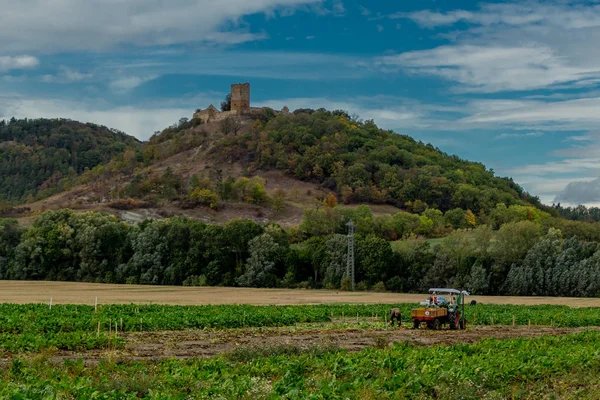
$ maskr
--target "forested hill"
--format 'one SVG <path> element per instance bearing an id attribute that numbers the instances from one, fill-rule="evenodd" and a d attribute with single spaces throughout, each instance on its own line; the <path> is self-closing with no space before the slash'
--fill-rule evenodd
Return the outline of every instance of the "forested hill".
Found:
<path id="1" fill-rule="evenodd" d="M 344 203 L 389 203 L 418 213 L 429 207 L 445 211 L 456 208 L 469 209 L 476 213 L 491 211 L 499 202 L 509 206 L 515 204 L 529 204 L 546 209 L 537 198 L 528 194 L 510 178 L 498 178 L 481 163 L 469 162 L 444 153 L 430 144 L 424 144 L 408 136 L 380 129 L 373 121 L 357 121 L 342 111 L 329 112 L 324 110 L 296 110 L 293 114 L 281 115 L 256 122 L 248 134 L 228 135 L 221 142 L 217 150 L 219 157 L 248 164 L 255 169 L 279 169 L 298 179 L 315 181 L 336 192 Z"/>
<path id="2" fill-rule="evenodd" d="M 218 211 L 236 203 L 249 203 L 281 212 L 293 197 L 298 201 L 296 183 L 303 181 L 319 188 L 320 193 L 334 192 L 338 202 L 349 204 L 388 204 L 416 214 L 432 208 L 444 212 L 460 209 L 480 217 L 489 214 L 499 205 L 530 205 L 556 215 L 556 210 L 543 206 L 536 197 L 530 195 L 511 179 L 497 177 L 481 163 L 470 162 L 404 135 L 380 129 L 372 120 L 364 121 L 351 117 L 344 111 L 300 109 L 291 113 L 277 114 L 266 108 L 249 115 L 210 123 L 182 118 L 180 122 L 153 136 L 148 142 L 140 143 L 123 133 L 100 126 L 65 120 L 13 120 L 0 123 L 0 202 L 23 203 L 44 198 L 79 184 L 94 184 L 94 195 L 87 202 L 105 198 L 115 200 L 131 198 L 153 204 L 166 204 L 184 208 L 208 206 Z M 284 185 L 266 185 L 263 178 L 271 170 L 288 177 Z M 299 208 L 309 206 L 316 195 L 305 189 L 310 199 Z M 57 207 L 69 207 L 68 202 Z"/>
<path id="3" fill-rule="evenodd" d="M 127 147 L 136 147 L 140 145 L 136 139 L 121 132 L 90 123 L 86 124 L 64 119 L 27 119 L 17 120 L 13 118 L 7 122 L 0 120 L 0 202 L 19 203 L 38 198 L 42 198 L 66 189 L 75 182 L 75 178 L 84 171 L 108 162 L 117 155 L 124 152 Z"/>

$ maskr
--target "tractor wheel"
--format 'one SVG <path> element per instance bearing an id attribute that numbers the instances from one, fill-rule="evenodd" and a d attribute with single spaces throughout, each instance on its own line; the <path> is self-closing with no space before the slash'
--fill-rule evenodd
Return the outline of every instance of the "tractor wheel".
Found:
<path id="1" fill-rule="evenodd" d="M 428 320 L 426 324 L 427 328 L 427 329 L 431 330 L 434 329 L 434 325 L 433 322 L 429 321 Z"/>
<path id="2" fill-rule="evenodd" d="M 420 321 L 416 320 L 414 320 L 413 323 L 413 329 L 419 329 L 420 325 Z"/>
<path id="3" fill-rule="evenodd" d="M 458 314 L 454 313 L 454 314 L 449 315 L 449 325 L 451 330 L 456 330 L 460 325 L 459 317 Z"/>
<path id="4" fill-rule="evenodd" d="M 439 330 L 441 324 L 439 319 L 435 319 L 433 322 L 433 329 L 435 330 Z"/>

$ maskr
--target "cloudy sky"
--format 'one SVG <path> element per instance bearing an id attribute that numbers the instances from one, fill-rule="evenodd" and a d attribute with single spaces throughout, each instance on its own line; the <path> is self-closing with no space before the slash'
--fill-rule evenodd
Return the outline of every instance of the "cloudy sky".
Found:
<path id="1" fill-rule="evenodd" d="M 502 176 L 510 176 L 545 202 L 600 204 L 600 1 L 488 2 L 429 0 L 409 1 L 333 0 L 0 0 L 0 117 L 62 117 L 104 124 L 144 139 L 197 109 L 221 102 L 232 82 L 250 81 L 253 105 L 345 109 L 366 119 L 375 119 L 380 126 L 404 133 L 466 159 L 482 162 Z"/>

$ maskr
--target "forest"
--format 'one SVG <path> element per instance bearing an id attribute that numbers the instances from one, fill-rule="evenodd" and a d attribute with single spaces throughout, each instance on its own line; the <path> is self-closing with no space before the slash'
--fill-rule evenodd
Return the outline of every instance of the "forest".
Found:
<path id="1" fill-rule="evenodd" d="M 257 287 L 350 289 L 349 280 L 344 277 L 347 253 L 346 221 L 351 218 L 357 225 L 355 253 L 357 290 L 417 292 L 432 286 L 450 286 L 468 289 L 476 294 L 538 295 L 559 296 L 600 296 L 600 246 L 575 235 L 567 235 L 552 225 L 553 218 L 520 218 L 517 210 L 499 206 L 499 212 L 506 210 L 505 218 L 512 213 L 512 219 L 505 219 L 496 229 L 491 225 L 481 225 L 468 229 L 457 229 L 433 243 L 412 231 L 423 228 L 417 224 L 409 225 L 411 213 L 373 217 L 368 206 L 348 209 L 337 207 L 320 209 L 329 222 L 316 224 L 311 211 L 307 212 L 300 226 L 284 229 L 274 224 L 259 224 L 247 219 L 235 219 L 223 225 L 214 225 L 181 218 L 145 221 L 133 226 L 120 222 L 113 216 L 93 212 L 77 213 L 70 210 L 48 211 L 40 215 L 30 227 L 22 228 L 12 219 L 0 219 L 0 279 L 52 280 L 114 283 L 188 285 L 193 286 L 215 285 Z M 389 241 L 391 231 L 402 236 L 403 240 Z"/>
<path id="2" fill-rule="evenodd" d="M 509 206 L 515 204 L 530 204 L 551 213 L 556 213 L 551 208 L 543 206 L 536 197 L 530 195 L 511 179 L 497 177 L 481 163 L 470 162 L 446 154 L 429 144 L 424 144 L 408 136 L 380 129 L 372 120 L 362 121 L 340 110 L 334 111 L 301 109 L 289 114 L 256 120 L 249 133 L 228 135 L 219 142 L 215 151 L 219 156 L 232 161 L 245 163 L 252 169 L 278 169 L 298 179 L 318 182 L 326 188 L 335 191 L 344 203 L 389 203 L 401 207 L 416 202 L 444 211 L 455 208 L 470 209 L 476 214 L 482 211 L 488 212 L 500 202 Z"/>
<path id="3" fill-rule="evenodd" d="M 17 120 L 13 118 L 7 122 L 0 119 L 0 203 L 22 203 L 39 199 L 70 188 L 75 182 L 78 175 L 99 165 L 107 163 L 117 155 L 123 153 L 128 146 L 136 146 L 140 143 L 134 138 L 123 133 L 90 123 L 85 124 L 63 119 L 31 119 Z"/>

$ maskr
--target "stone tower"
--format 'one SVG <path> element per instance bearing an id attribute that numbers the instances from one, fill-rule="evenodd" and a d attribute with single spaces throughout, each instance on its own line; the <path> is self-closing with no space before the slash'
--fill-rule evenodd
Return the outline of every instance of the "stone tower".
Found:
<path id="1" fill-rule="evenodd" d="M 243 84 L 231 84 L 231 111 L 235 112 L 240 113 L 250 108 L 250 83 L 245 83 Z"/>

